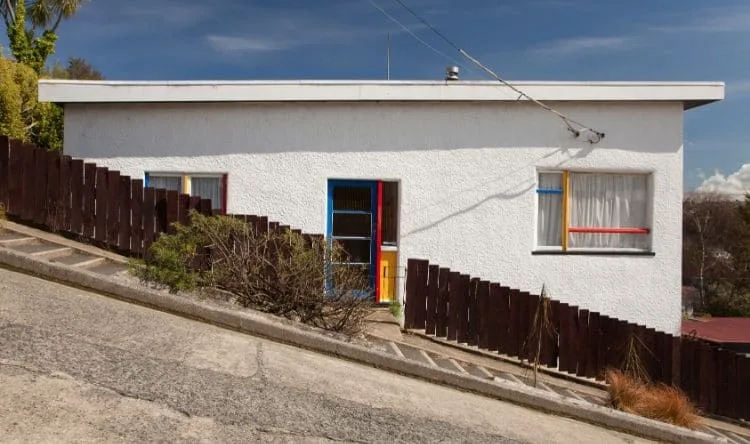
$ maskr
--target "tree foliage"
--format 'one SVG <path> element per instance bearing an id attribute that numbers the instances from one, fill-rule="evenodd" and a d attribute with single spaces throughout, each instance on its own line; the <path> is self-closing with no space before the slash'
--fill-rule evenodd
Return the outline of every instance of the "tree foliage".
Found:
<path id="1" fill-rule="evenodd" d="M 750 195 L 743 202 L 733 201 L 717 195 L 691 195 L 683 203 L 683 283 L 696 288 L 700 295 L 700 310 L 715 316 L 750 316 Z"/>
<path id="2" fill-rule="evenodd" d="M 83 58 L 77 57 L 70 57 L 64 66 L 56 62 L 48 71 L 48 76 L 55 79 L 84 80 L 104 80 L 105 78 L 102 73 L 91 65 L 88 61 Z"/>
<path id="3" fill-rule="evenodd" d="M 27 28 L 26 11 L 26 6 L 24 2 L 17 0 L 12 14 L 8 13 L 11 11 L 10 5 L 11 1 L 6 0 L 2 2 L 7 5 L 3 12 L 11 51 L 15 59 L 33 69 L 37 74 L 41 73 L 46 63 L 47 58 L 54 52 L 57 36 L 53 30 L 46 29 L 38 36 L 35 24 L 31 28 Z"/>
<path id="4" fill-rule="evenodd" d="M 52 103 L 41 103 L 37 101 L 38 81 L 38 76 L 31 68 L 21 63 L 0 57 L 0 134 L 7 135 L 12 138 L 33 143 L 41 147 L 52 150 L 62 150 L 63 136 L 63 112 L 61 107 Z"/>

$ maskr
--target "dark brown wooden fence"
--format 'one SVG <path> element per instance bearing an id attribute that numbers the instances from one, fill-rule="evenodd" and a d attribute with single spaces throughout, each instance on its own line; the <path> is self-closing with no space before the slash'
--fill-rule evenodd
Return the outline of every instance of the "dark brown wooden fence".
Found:
<path id="1" fill-rule="evenodd" d="M 142 179 L 133 179 L 116 171 L 64 155 L 40 149 L 32 145 L 0 136 L 0 201 L 10 218 L 44 229 L 65 234 L 126 255 L 142 257 L 150 245 L 161 233 L 170 231 L 174 222 L 187 223 L 190 209 L 205 215 L 213 214 L 210 200 L 162 189 L 144 188 Z M 245 215 L 232 215 L 252 224 L 260 231 L 291 229 L 265 217 Z"/>
<path id="2" fill-rule="evenodd" d="M 710 343 L 693 338 L 675 336 L 577 307 L 486 281 L 430 264 L 425 260 L 409 259 L 407 267 L 405 314 L 405 329 L 425 330 L 427 334 L 528 361 L 581 377 L 602 379 L 606 368 L 624 368 L 627 358 L 634 353 L 640 357 L 645 370 L 652 381 L 680 387 L 704 412 L 739 419 L 750 419 L 750 357 L 720 348 Z"/>

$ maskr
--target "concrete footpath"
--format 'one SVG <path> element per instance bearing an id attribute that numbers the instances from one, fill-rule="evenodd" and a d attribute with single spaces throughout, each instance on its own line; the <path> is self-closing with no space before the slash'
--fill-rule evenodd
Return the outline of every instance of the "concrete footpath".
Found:
<path id="1" fill-rule="evenodd" d="M 422 349 L 416 348 L 417 359 L 401 345 L 394 349 L 392 340 L 377 344 L 350 343 L 326 333 L 248 310 L 242 310 L 185 295 L 172 295 L 134 284 L 132 278 L 123 275 L 124 265 L 109 253 L 97 256 L 97 250 L 52 235 L 10 224 L 10 232 L 0 234 L 0 264 L 123 299 L 218 325 L 311 349 L 406 375 L 508 401 L 521 405 L 653 439 L 674 442 L 714 442 L 719 439 L 728 442 L 744 442 L 742 436 L 731 433 L 708 433 L 695 432 L 616 411 L 584 399 L 551 390 L 533 388 L 517 380 L 470 372 L 448 359 L 448 364 L 440 365 Z"/>
<path id="2" fill-rule="evenodd" d="M 637 437 L 412 378 L 132 304 L 0 268 L 0 442 L 341 442 L 412 443 L 457 442 L 477 443 L 548 442 L 597 444 L 647 442 Z"/>

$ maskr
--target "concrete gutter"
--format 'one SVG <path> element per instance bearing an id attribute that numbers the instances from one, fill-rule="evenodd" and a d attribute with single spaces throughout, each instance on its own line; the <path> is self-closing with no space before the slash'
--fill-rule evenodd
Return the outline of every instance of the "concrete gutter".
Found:
<path id="1" fill-rule="evenodd" d="M 450 371 L 375 350 L 359 345 L 334 339 L 315 329 L 299 327 L 290 322 L 260 313 L 232 310 L 201 301 L 115 282 L 99 274 L 28 256 L 0 246 L 0 263 L 17 270 L 123 300 L 140 304 L 185 317 L 207 322 L 220 326 L 347 359 L 390 371 L 486 396 L 655 440 L 670 442 L 691 443 L 717 442 L 716 438 L 710 435 L 667 424 L 539 390 L 512 382 L 493 382 L 470 375 Z"/>

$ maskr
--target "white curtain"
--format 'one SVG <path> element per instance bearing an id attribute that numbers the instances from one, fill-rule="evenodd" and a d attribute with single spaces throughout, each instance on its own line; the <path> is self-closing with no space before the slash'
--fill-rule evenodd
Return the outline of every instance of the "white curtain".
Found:
<path id="1" fill-rule="evenodd" d="M 648 226 L 648 175 L 584 173 L 571 173 L 570 208 L 570 227 L 644 228 Z M 632 234 L 570 233 L 569 245 L 572 248 L 627 248 L 648 249 L 650 245 L 650 235 Z"/>
<path id="2" fill-rule="evenodd" d="M 221 179 L 217 177 L 191 177 L 191 196 L 199 196 L 203 199 L 211 199 L 212 205 L 212 209 L 217 210 L 221 210 L 222 199 L 221 198 Z"/>
<path id="3" fill-rule="evenodd" d="M 537 244 L 540 246 L 562 246 L 562 194 L 557 194 L 540 192 L 538 195 L 538 203 L 539 207 L 538 216 L 538 223 Z M 562 190 L 562 174 L 558 173 L 541 173 L 539 176 L 538 188 L 542 190 L 549 189 Z"/>
<path id="4" fill-rule="evenodd" d="M 162 188 L 162 189 L 178 191 L 180 194 L 182 191 L 182 178 L 179 176 L 159 176 L 149 175 L 149 187 L 154 188 Z"/>

